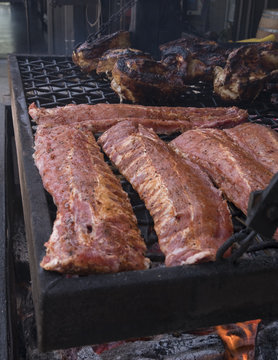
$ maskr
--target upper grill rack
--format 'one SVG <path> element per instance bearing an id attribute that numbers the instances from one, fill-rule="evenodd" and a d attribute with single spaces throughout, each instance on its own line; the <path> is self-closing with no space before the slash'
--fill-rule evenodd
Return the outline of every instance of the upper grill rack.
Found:
<path id="1" fill-rule="evenodd" d="M 70 103 L 78 104 L 83 103 L 93 104 L 101 102 L 119 102 L 118 98 L 111 88 L 108 81 L 99 77 L 83 74 L 72 62 L 69 58 L 63 57 L 52 58 L 44 57 L 20 57 L 18 61 L 26 99 L 28 106 L 34 101 L 37 106 L 46 107 L 63 106 Z"/>
<path id="2" fill-rule="evenodd" d="M 93 104 L 100 102 L 119 103 L 119 98 L 110 87 L 110 83 L 106 78 L 99 76 L 95 73 L 87 74 L 81 72 L 78 66 L 74 65 L 72 61 L 69 57 L 59 56 L 54 57 L 40 56 L 18 56 L 17 59 L 26 99 L 27 105 L 35 102 L 37 106 L 44 107 L 63 106 L 72 103 L 78 104 L 82 103 Z M 177 99 L 175 104 L 169 104 L 167 105 L 182 106 L 210 107 L 219 106 L 227 106 L 228 104 L 220 100 L 213 92 L 211 85 L 200 82 L 191 86 L 186 89 L 184 95 Z M 241 103 L 240 107 L 247 109 L 252 119 L 257 121 L 261 119 L 266 119 L 267 123 L 276 127 L 277 125 L 276 121 L 270 123 L 271 119 L 278 118 L 278 104 L 271 103 L 271 94 L 270 90 L 265 90 L 253 103 Z"/>

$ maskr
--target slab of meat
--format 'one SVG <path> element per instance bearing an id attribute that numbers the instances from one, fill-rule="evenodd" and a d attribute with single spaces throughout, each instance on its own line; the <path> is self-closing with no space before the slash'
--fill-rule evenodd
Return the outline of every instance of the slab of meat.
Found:
<path id="1" fill-rule="evenodd" d="M 47 108 L 38 108 L 33 102 L 29 107 L 29 113 L 32 119 L 38 124 L 50 126 L 58 125 L 71 124 L 77 122 L 90 121 L 93 132 L 101 132 L 106 130 L 118 122 L 124 120 L 131 119 L 141 123 L 146 127 L 150 127 L 159 133 L 163 133 L 170 134 L 178 131 L 182 132 L 194 128 L 212 127 L 227 128 L 241 123 L 248 120 L 248 111 L 234 107 L 202 108 L 184 107 L 165 107 L 147 106 L 123 104 L 105 104 L 101 103 L 94 105 L 81 104 L 79 105 L 70 104 L 63 107 Z"/>
<path id="2" fill-rule="evenodd" d="M 100 58 L 103 54 L 103 53 L 109 49 L 124 48 L 130 47 L 130 36 L 129 32 L 125 31 L 119 31 L 112 34 L 106 35 L 96 39 L 89 37 L 87 41 L 78 46 L 73 52 L 72 57 L 73 62 L 80 67 L 83 72 L 90 72 L 96 69 Z"/>
<path id="3" fill-rule="evenodd" d="M 161 250 L 166 256 L 165 262 L 167 266 L 195 263 L 205 261 L 215 260 L 217 249 L 233 232 L 230 214 L 226 203 L 222 198 L 221 192 L 215 188 L 209 178 L 199 167 L 188 160 L 184 160 L 179 156 L 151 130 L 127 121 L 119 123 L 104 133 L 98 140 L 105 152 L 120 171 L 130 182 L 145 203 L 153 218 L 155 230 L 157 234 Z"/>
<path id="4" fill-rule="evenodd" d="M 230 129 L 224 130 L 233 140 L 235 142 L 246 151 L 255 159 L 266 167 L 270 171 L 274 174 L 278 171 L 278 133 L 270 128 L 263 125 L 256 124 L 252 123 L 245 123 Z"/>
<path id="5" fill-rule="evenodd" d="M 249 196 L 252 191 L 259 190 L 263 190 L 268 184 L 272 177 L 272 173 L 264 166 L 258 162 L 245 151 L 236 144 L 232 140 L 224 131 L 216 129 L 199 129 L 186 132 L 173 140 L 170 145 L 176 152 L 196 163 L 208 174 L 215 183 L 223 192 L 229 200 L 247 215 Z"/>
<path id="6" fill-rule="evenodd" d="M 116 272 L 126 270 L 145 269 L 148 265 L 149 260 L 143 256 L 146 248 L 137 226 L 137 222 L 127 195 L 122 189 L 121 185 L 104 160 L 99 148 L 91 132 L 84 128 L 80 129 L 66 126 L 51 128 L 39 128 L 36 134 L 34 159 L 42 178 L 44 187 L 52 196 L 57 208 L 57 215 L 49 241 L 45 244 L 47 251 L 40 265 L 45 269 L 66 273 L 84 274 L 96 272 Z"/>

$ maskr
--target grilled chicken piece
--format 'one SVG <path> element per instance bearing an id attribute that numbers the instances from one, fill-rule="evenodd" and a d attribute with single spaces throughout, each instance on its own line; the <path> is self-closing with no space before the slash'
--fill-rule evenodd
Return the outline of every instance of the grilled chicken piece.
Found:
<path id="1" fill-rule="evenodd" d="M 110 49 L 122 48 L 126 48 L 130 47 L 130 36 L 129 32 L 125 31 L 119 31 L 109 35 L 103 36 L 99 38 L 95 39 L 89 39 L 79 46 L 73 51 L 72 58 L 73 62 L 80 67 L 82 71 L 88 73 L 96 69 L 99 61 L 104 52 Z"/>
<path id="2" fill-rule="evenodd" d="M 78 105 L 70 104 L 63 107 L 49 108 L 38 108 L 33 102 L 29 107 L 29 114 L 37 124 L 45 126 L 51 126 L 68 125 L 76 123 L 86 122 L 87 126 L 94 132 L 103 132 L 118 122 L 126 120 L 132 120 L 154 130 L 156 132 L 162 134 L 169 134 L 177 132 L 182 132 L 194 128 L 202 128 L 209 127 L 226 128 L 240 124 L 248 119 L 248 111 L 235 107 L 199 108 L 187 107 L 165 107 L 147 106 L 124 104 L 105 104 L 101 103 L 94 105 L 80 104 Z"/>
<path id="3" fill-rule="evenodd" d="M 270 128 L 263 125 L 256 124 L 252 123 L 245 123 L 224 131 L 242 148 L 250 154 L 255 160 L 259 162 L 267 168 L 274 176 L 278 171 L 278 133 Z"/>
<path id="4" fill-rule="evenodd" d="M 195 81 L 201 80 L 205 81 L 210 79 L 212 72 L 211 67 L 206 65 L 201 61 L 197 59 L 194 59 L 192 55 L 188 49 L 178 46 L 174 46 L 176 47 L 169 48 L 164 54 L 162 58 L 162 63 L 167 67 L 167 71 L 170 76 L 179 76 L 183 81 L 185 85 L 192 83 Z"/>
<path id="5" fill-rule="evenodd" d="M 171 141 L 170 145 L 177 153 L 190 160 L 198 164 L 211 178 L 217 186 L 221 189 L 228 199 L 236 205 L 243 213 L 247 214 L 249 196 L 252 191 L 259 190 L 263 190 L 269 183 L 273 175 L 268 169 L 257 161 L 244 150 L 237 145 L 224 131 L 216 129 L 200 129 L 196 130 L 190 130 Z"/>
<path id="6" fill-rule="evenodd" d="M 188 35 L 185 37 L 160 46 L 162 62 L 166 65 L 169 71 L 174 74 L 178 74 L 182 77 L 185 84 L 195 82 L 200 80 L 205 81 L 211 81 L 213 78 L 213 71 L 215 66 L 224 66 L 230 50 L 220 46 L 217 42 L 202 39 L 193 35 Z"/>
<path id="7" fill-rule="evenodd" d="M 231 52 L 227 60 L 227 62 L 224 68 L 219 67 L 215 67 L 214 74 L 214 82 L 213 84 L 215 93 L 224 101 L 252 101 L 259 95 L 262 90 L 269 75 L 269 72 L 264 68 L 257 46 L 243 46 Z"/>
<path id="8" fill-rule="evenodd" d="M 107 165 L 91 131 L 77 125 L 76 127 L 70 126 L 63 126 L 52 128 L 45 128 L 39 127 L 35 137 L 35 151 L 34 158 L 42 179 L 45 189 L 52 195 L 57 208 L 57 215 L 49 241 L 45 244 L 47 251 L 41 263 L 43 269 L 64 273 L 85 274 L 97 272 L 107 273 L 128 270 L 144 269 L 148 267 L 149 261 L 144 255 L 146 247 L 141 235 L 127 194 L 123 191 L 119 181 Z"/>
<path id="9" fill-rule="evenodd" d="M 178 76 L 173 76 L 167 71 L 167 67 L 163 64 L 154 60 L 142 59 L 120 59 L 116 62 L 112 72 L 113 79 L 111 82 L 112 89 L 119 95 L 120 99 L 125 99 L 135 103 L 139 103 L 143 104 L 172 102 L 175 98 L 185 92 L 186 89 L 182 78 Z"/>
<path id="10" fill-rule="evenodd" d="M 183 265 L 215 260 L 217 249 L 229 238 L 233 231 L 230 214 L 226 203 L 222 198 L 221 192 L 214 187 L 208 176 L 189 160 L 184 160 L 168 147 L 151 129 L 147 129 L 142 126 L 128 121 L 119 123 L 104 133 L 98 140 L 104 151 L 121 172 L 130 182 L 145 203 L 154 220 L 154 227 L 157 234 L 161 251 L 165 254 L 166 258 L 165 262 L 167 266 Z"/>
<path id="11" fill-rule="evenodd" d="M 213 65 L 216 61 L 218 65 L 224 64 L 228 55 L 230 50 L 223 47 L 213 40 L 209 40 L 198 37 L 194 35 L 189 34 L 185 34 L 182 38 L 160 45 L 160 49 L 162 58 L 166 56 L 169 51 L 170 50 L 176 47 L 186 49 L 191 53 L 194 58 L 198 58 L 209 65 Z"/>
<path id="12" fill-rule="evenodd" d="M 111 77 L 112 70 L 117 60 L 124 58 L 128 59 L 135 58 L 152 59 L 150 55 L 145 53 L 140 50 L 130 48 L 126 48 L 124 49 L 114 49 L 108 50 L 103 54 L 99 60 L 96 70 L 97 74 L 106 74 L 110 79 Z"/>
<path id="13" fill-rule="evenodd" d="M 264 43 L 259 43 L 255 45 L 259 53 L 263 68 L 267 71 L 271 71 L 276 70 L 278 69 L 278 43 L 276 42 L 262 42 Z"/>

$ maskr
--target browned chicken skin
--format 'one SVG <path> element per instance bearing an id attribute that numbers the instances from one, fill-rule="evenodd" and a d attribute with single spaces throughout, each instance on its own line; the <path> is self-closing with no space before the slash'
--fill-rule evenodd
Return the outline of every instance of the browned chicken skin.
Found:
<path id="1" fill-rule="evenodd" d="M 162 63 L 152 60 L 137 58 L 139 59 L 119 59 L 116 63 L 112 71 L 113 80 L 112 80 L 111 85 L 112 89 L 122 98 L 133 102 L 134 103 L 150 103 L 154 101 L 157 103 L 161 103 L 169 101 L 185 91 L 184 82 L 179 76 L 170 76 L 166 66 Z"/>
<path id="2" fill-rule="evenodd" d="M 97 69 L 97 73 L 106 73 L 111 80 L 111 87 L 120 97 L 134 103 L 149 104 L 161 104 L 166 102 L 173 103 L 173 99 L 185 94 L 188 86 L 199 81 L 213 84 L 214 91 L 224 102 L 252 101 L 258 97 L 268 81 L 275 77 L 278 70 L 278 44 L 273 42 L 245 45 L 235 49 L 233 47 L 227 48 L 214 41 L 203 39 L 193 35 L 187 34 L 182 38 L 167 43 L 160 46 L 161 54 L 161 61 L 156 61 L 139 50 L 130 49 L 129 32 L 120 31 L 116 33 L 102 37 L 93 41 L 87 41 L 76 49 L 73 53 L 73 60 L 83 71 L 88 72 Z"/>
<path id="3" fill-rule="evenodd" d="M 122 48 L 126 48 L 130 47 L 130 36 L 129 32 L 125 31 L 119 31 L 109 35 L 103 36 L 99 38 L 95 39 L 90 39 L 86 41 L 79 46 L 73 51 L 72 58 L 73 62 L 80 67 L 82 71 L 86 72 L 90 72 L 96 69 L 100 58 L 103 54 L 103 53 L 109 49 Z"/>
<path id="4" fill-rule="evenodd" d="M 214 80 L 213 84 L 215 93 L 223 100 L 228 102 L 232 101 L 251 101 L 257 98 L 264 87 L 267 80 L 271 78 L 272 74 L 271 71 L 278 67 L 278 55 L 274 45 L 268 44 L 263 45 L 258 45 L 244 46 L 234 50 L 230 54 L 227 60 L 225 67 L 216 66 L 214 70 Z"/>
<path id="5" fill-rule="evenodd" d="M 215 67 L 214 72 L 214 92 L 225 101 L 231 101 L 244 100 L 246 101 L 255 99 L 262 90 L 267 74 L 262 68 L 259 61 L 259 55 L 257 49 L 253 47 L 242 47 L 233 51 L 232 51 L 227 60 L 227 62 L 224 68 L 219 67 Z"/>
<path id="6" fill-rule="evenodd" d="M 170 71 L 177 71 L 183 77 L 185 84 L 191 83 L 199 80 L 206 81 L 211 81 L 213 77 L 213 70 L 215 66 L 224 66 L 230 50 L 223 47 L 213 41 L 202 39 L 193 35 L 186 34 L 186 37 L 164 44 L 160 46 L 162 62 L 167 66 Z"/>
<path id="7" fill-rule="evenodd" d="M 143 52 L 143 51 L 135 49 L 129 48 L 125 48 L 121 49 L 112 49 L 108 50 L 103 54 L 99 60 L 96 70 L 97 74 L 106 74 L 109 79 L 110 79 L 112 70 L 116 62 L 120 59 L 128 59 L 137 58 L 148 59 L 152 59 L 150 55 Z"/>

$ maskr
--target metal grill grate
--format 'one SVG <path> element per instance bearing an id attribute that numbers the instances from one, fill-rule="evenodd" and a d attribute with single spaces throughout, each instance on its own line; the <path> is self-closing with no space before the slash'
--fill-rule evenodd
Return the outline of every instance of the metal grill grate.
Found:
<path id="1" fill-rule="evenodd" d="M 19 57 L 18 62 L 27 103 L 29 106 L 33 101 L 39 106 L 44 107 L 63 106 L 70 103 L 78 104 L 83 103 L 93 104 L 101 102 L 107 102 L 112 103 L 119 102 L 118 96 L 111 89 L 108 81 L 97 76 L 93 76 L 84 74 L 75 66 L 69 58 L 63 57 Z"/>
<path id="2" fill-rule="evenodd" d="M 85 74 L 80 71 L 79 67 L 73 64 L 72 60 L 68 57 L 58 56 L 54 57 L 40 56 L 30 56 L 26 57 L 20 56 L 17 59 L 26 99 L 27 106 L 34 102 L 40 107 L 46 107 L 63 106 L 70 103 L 81 104 L 81 103 L 94 104 L 101 102 L 112 103 L 118 103 L 119 99 L 110 86 L 109 80 L 94 73 L 90 74 Z M 121 177 L 121 182 L 124 189 L 129 195 L 141 231 L 149 250 L 148 256 L 154 261 L 158 260 L 163 262 L 164 258 L 156 246 L 157 237 L 153 229 L 153 221 L 147 209 L 129 183 Z M 278 128 L 278 106 L 270 102 L 271 96 L 270 92 L 266 91 L 261 94 L 259 98 L 251 104 L 241 104 L 241 107 L 246 108 L 249 113 L 249 120 L 258 123 L 262 123 L 276 129 Z M 209 85 L 201 82 L 191 86 L 187 89 L 185 94 L 180 97 L 175 104 L 169 104 L 167 105 L 206 107 L 219 106 L 228 106 L 214 95 L 212 87 Z M 233 220 L 235 232 L 244 229 L 245 216 L 230 203 L 230 208 L 233 215 Z M 51 197 L 47 194 L 48 202 L 52 221 L 56 218 L 56 210 Z M 162 138 L 165 142 L 173 139 L 175 135 L 170 136 L 163 135 Z M 262 239 L 258 237 L 256 242 L 263 243 Z"/>

